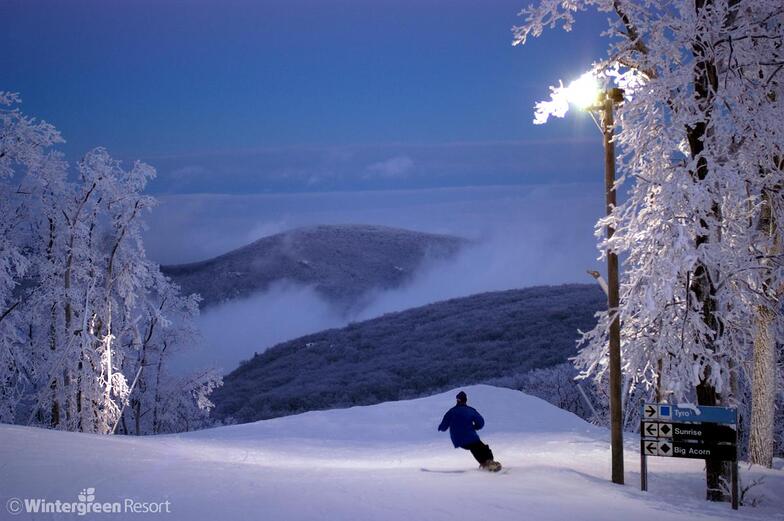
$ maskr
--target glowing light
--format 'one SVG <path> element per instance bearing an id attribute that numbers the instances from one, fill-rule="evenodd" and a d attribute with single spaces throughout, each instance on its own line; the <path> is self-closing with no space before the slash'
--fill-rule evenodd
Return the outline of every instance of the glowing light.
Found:
<path id="1" fill-rule="evenodd" d="M 591 72 L 587 72 L 577 79 L 571 82 L 565 90 L 566 96 L 569 102 L 584 110 L 597 104 L 601 90 L 599 83 Z"/>
<path id="2" fill-rule="evenodd" d="M 572 104 L 582 110 L 596 110 L 602 96 L 603 89 L 596 77 L 591 72 L 587 72 L 564 88 L 563 83 L 556 87 L 550 87 L 550 100 L 536 102 L 533 122 L 538 125 L 546 123 L 550 116 L 563 118 Z"/>

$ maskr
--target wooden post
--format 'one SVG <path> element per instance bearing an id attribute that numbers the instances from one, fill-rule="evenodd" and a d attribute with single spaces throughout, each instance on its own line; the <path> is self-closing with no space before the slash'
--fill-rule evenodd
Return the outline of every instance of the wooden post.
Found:
<path id="1" fill-rule="evenodd" d="M 732 510 L 738 510 L 739 502 L 739 495 L 738 470 L 739 472 L 737 458 L 732 463 Z"/>
<path id="2" fill-rule="evenodd" d="M 620 324 L 618 316 L 619 298 L 619 271 L 617 254 L 608 251 L 607 257 L 608 279 L 608 309 L 611 320 L 609 331 L 609 385 L 611 424 L 611 441 L 612 483 L 624 484 L 621 383 Z M 616 205 L 615 176 L 614 117 L 613 111 L 615 102 L 622 100 L 622 92 L 618 89 L 610 89 L 605 95 L 603 104 L 602 125 L 605 155 L 604 160 L 605 172 L 606 212 L 608 216 Z M 608 239 L 614 235 L 614 227 L 608 225 L 607 230 Z"/>
<path id="3" fill-rule="evenodd" d="M 647 478 L 647 457 L 641 448 L 641 491 L 647 491 L 648 487 Z"/>
<path id="4" fill-rule="evenodd" d="M 736 452 L 734 460 L 732 463 L 732 474 L 731 478 L 732 482 L 732 510 L 738 510 L 739 502 L 739 495 L 738 456 L 737 452 L 738 440 L 738 414 L 736 409 L 735 414 L 735 450 Z"/>

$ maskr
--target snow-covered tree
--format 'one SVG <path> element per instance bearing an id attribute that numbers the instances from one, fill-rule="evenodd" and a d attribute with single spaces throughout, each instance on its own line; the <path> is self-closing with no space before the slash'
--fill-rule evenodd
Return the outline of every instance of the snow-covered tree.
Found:
<path id="1" fill-rule="evenodd" d="M 208 369 L 185 375 L 177 375 L 171 371 L 168 362 L 174 352 L 199 341 L 199 333 L 193 326 L 193 320 L 198 313 L 198 299 L 194 294 L 185 299 L 179 296 L 179 289 L 158 272 L 155 276 L 155 292 L 144 303 L 131 335 L 136 346 L 135 358 L 127 360 L 127 374 L 133 374 L 131 399 L 127 401 L 117 432 L 138 434 L 187 431 L 210 425 L 209 413 L 214 405 L 207 399 L 213 390 L 222 384 L 222 377 L 216 370 Z"/>
<path id="2" fill-rule="evenodd" d="M 206 397 L 222 380 L 210 372 L 196 375 L 185 384 L 165 370 L 168 346 L 186 338 L 191 343 L 197 340 L 191 320 L 198 313 L 197 296 L 181 297 L 179 289 L 160 273 L 159 266 L 146 257 L 142 240 L 143 216 L 156 202 L 142 191 L 155 172 L 151 166 L 137 162 L 127 171 L 102 148 L 89 151 L 77 165 L 77 180 L 68 182 L 66 161 L 49 147 L 62 140 L 52 126 L 25 117 L 16 107 L 0 112 L 0 189 L 3 193 L 0 221 L 0 249 L 4 255 L 0 265 L 0 376 L 0 421 L 18 421 L 64 429 L 103 433 L 114 433 L 130 402 L 139 402 L 138 412 L 155 409 L 155 399 L 175 402 L 191 424 L 203 418 L 211 406 Z M 145 394 L 143 385 L 149 375 L 156 381 L 156 394 Z M 0 93 L 0 102 L 9 107 L 19 101 L 15 95 Z M 144 430 L 137 428 L 135 434 L 163 431 L 154 426 Z M 168 422 L 166 429 L 182 427 L 186 423 Z"/>
<path id="3" fill-rule="evenodd" d="M 52 233 L 41 235 L 41 218 L 47 221 L 45 227 L 49 227 L 48 219 L 59 219 L 49 211 L 49 205 L 65 182 L 65 165 L 58 154 L 49 149 L 52 145 L 63 141 L 58 131 L 50 124 L 25 116 L 17 106 L 21 101 L 18 94 L 0 91 L 0 345 L 4 347 L 0 351 L 0 422 L 13 421 L 29 387 L 31 378 L 35 377 L 35 355 L 30 351 L 23 324 L 23 310 L 35 292 L 27 289 L 23 283 L 36 268 L 33 258 L 45 254 Z"/>
<path id="4" fill-rule="evenodd" d="M 569 31 L 578 12 L 593 8 L 609 14 L 608 57 L 593 64 L 593 75 L 624 89 L 625 100 L 617 109 L 620 183 L 632 179 L 627 199 L 596 225 L 599 238 L 607 225 L 617 230 L 611 239 L 600 239 L 600 249 L 625 255 L 619 313 L 622 329 L 623 368 L 635 384 L 652 390 L 659 386 L 670 400 L 694 400 L 703 405 L 738 405 L 748 411 L 748 404 L 737 403 L 739 378 L 752 379 L 754 337 L 763 335 L 757 346 L 771 345 L 769 334 L 781 320 L 778 288 L 782 288 L 781 229 L 782 207 L 784 108 L 781 76 L 784 72 L 784 11 L 779 0 L 679 0 L 666 3 L 624 0 L 544 0 L 520 12 L 526 23 L 514 29 L 517 44 L 558 24 Z M 586 334 L 578 362 L 587 374 L 602 375 L 608 364 L 607 343 L 608 313 L 601 313 L 597 327 Z M 563 115 L 562 87 L 553 89 L 553 99 L 536 107 L 540 123 L 550 114 Z M 775 397 L 775 365 L 753 386 L 764 402 Z M 720 499 L 720 464 L 707 462 L 708 498 Z"/>

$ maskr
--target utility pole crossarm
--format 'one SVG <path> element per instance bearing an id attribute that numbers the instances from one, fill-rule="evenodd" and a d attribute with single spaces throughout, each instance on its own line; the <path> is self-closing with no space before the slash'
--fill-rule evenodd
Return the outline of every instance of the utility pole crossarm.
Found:
<path id="1" fill-rule="evenodd" d="M 606 281 L 598 271 L 592 270 L 587 270 L 587 273 L 593 277 L 597 282 L 600 286 L 605 294 L 605 296 L 609 294 L 608 286 Z"/>

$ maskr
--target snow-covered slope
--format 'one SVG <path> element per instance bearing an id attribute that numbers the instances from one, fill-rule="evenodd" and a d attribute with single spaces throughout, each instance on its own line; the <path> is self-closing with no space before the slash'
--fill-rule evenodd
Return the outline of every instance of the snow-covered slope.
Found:
<path id="1" fill-rule="evenodd" d="M 750 493 L 764 497 L 762 505 L 733 513 L 727 505 L 704 502 L 702 461 L 653 459 L 650 465 L 650 493 L 639 492 L 639 459 L 634 434 L 627 441 L 627 487 L 610 484 L 607 433 L 538 399 L 511 390 L 479 385 L 466 388 L 470 403 L 483 413 L 488 424 L 481 434 L 508 470 L 497 475 L 480 472 L 468 452 L 453 449 L 446 434 L 435 431 L 443 412 L 453 404 L 454 391 L 425 398 L 348 409 L 323 411 L 179 435 L 141 438 L 108 437 L 49 431 L 6 425 L 0 426 L 0 487 L 2 504 L 16 509 L 15 498 L 84 503 L 76 498 L 83 489 L 94 488 L 94 502 L 120 502 L 122 514 L 110 518 L 138 519 L 139 514 L 126 511 L 126 499 L 155 508 L 171 510 L 162 519 L 365 520 L 604 520 L 784 519 L 784 470 L 772 471 L 742 465 L 741 476 L 745 482 L 765 476 L 765 482 Z M 14 519 L 45 518 L 24 513 Z M 12 517 L 0 506 L 0 519 Z M 92 514 L 85 519 L 102 519 L 104 514 Z M 422 467 L 439 472 L 422 472 Z"/>

